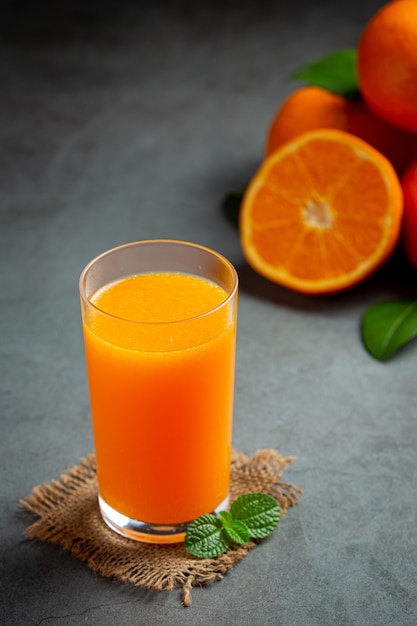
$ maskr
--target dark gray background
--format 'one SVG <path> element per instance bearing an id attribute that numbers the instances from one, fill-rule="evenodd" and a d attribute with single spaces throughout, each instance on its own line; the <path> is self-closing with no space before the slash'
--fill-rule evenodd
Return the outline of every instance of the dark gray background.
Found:
<path id="1" fill-rule="evenodd" d="M 365 284 L 335 297 L 315 298 L 295 294 L 258 277 L 244 262 L 236 229 L 221 212 L 222 198 L 231 189 L 242 189 L 261 161 L 267 128 L 281 101 L 299 85 L 286 79 L 291 72 L 326 53 L 355 45 L 366 20 L 384 3 L 374 0 L 279 2 L 11 2 L 3 4 L 1 25 L 0 176 L 0 297 L 1 301 L 0 452 L 1 481 L 0 623 L 8 625 L 238 624 L 244 626 L 411 625 L 417 622 L 417 497 L 417 345 L 408 347 L 389 363 L 379 364 L 365 352 L 360 339 L 360 319 L 368 304 L 404 293 L 416 295 L 416 274 L 400 256 Z M 255 550 L 219 583 L 194 591 L 192 608 L 181 608 L 178 591 L 154 593 L 104 579 L 55 546 L 24 541 L 23 530 L 34 518 L 19 511 L 18 501 L 36 485 L 54 478 L 93 449 L 77 287 L 78 277 L 84 265 L 99 252 L 128 240 L 163 237 L 191 240 L 217 249 L 236 265 L 241 280 L 233 445 L 251 455 L 257 448 L 272 447 L 298 458 L 284 476 L 305 490 L 299 505 L 288 513 L 277 532 Z"/>

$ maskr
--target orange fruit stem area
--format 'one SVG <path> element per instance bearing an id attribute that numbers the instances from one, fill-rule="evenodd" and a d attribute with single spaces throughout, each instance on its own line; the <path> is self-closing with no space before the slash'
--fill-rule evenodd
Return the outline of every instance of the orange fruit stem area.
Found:
<path id="1" fill-rule="evenodd" d="M 391 255 L 399 239 L 403 206 L 403 198 L 400 182 L 391 164 L 381 153 L 359 138 L 343 131 L 328 129 L 303 133 L 277 150 L 264 161 L 247 188 L 241 206 L 239 227 L 242 249 L 249 264 L 260 274 L 273 281 L 296 291 L 312 294 L 325 294 L 344 290 L 364 280 L 377 270 Z"/>

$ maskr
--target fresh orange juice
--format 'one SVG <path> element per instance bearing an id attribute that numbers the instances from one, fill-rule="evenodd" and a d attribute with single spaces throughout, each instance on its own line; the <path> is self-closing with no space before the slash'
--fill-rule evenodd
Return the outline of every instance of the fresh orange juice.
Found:
<path id="1" fill-rule="evenodd" d="M 83 315 L 83 323 L 100 496 L 104 502 L 122 515 L 151 524 L 175 524 L 189 521 L 204 513 L 213 511 L 228 495 L 229 482 L 233 402 L 236 318 L 235 307 L 222 306 L 229 294 L 216 283 L 199 276 L 178 272 L 163 272 L 138 274 L 117 280 L 99 289 L 88 298 L 92 305 L 88 314 Z"/>

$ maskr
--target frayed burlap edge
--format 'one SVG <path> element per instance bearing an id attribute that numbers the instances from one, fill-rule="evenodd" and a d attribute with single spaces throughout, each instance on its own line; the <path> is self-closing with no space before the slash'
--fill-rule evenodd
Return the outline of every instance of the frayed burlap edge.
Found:
<path id="1" fill-rule="evenodd" d="M 191 606 L 191 590 L 193 586 L 201 585 L 219 580 L 259 542 L 251 541 L 244 546 L 230 548 L 227 552 L 214 559 L 197 559 L 186 552 L 181 544 L 169 545 L 144 544 L 124 538 L 110 530 L 102 520 L 98 507 L 95 458 L 94 453 L 90 453 L 77 465 L 71 468 L 57 480 L 42 484 L 34 488 L 29 495 L 20 502 L 24 509 L 38 515 L 39 519 L 25 529 L 25 537 L 56 544 L 87 564 L 92 570 L 106 577 L 132 583 L 139 587 L 156 590 L 170 590 L 182 586 L 181 599 L 184 606 Z M 294 457 L 284 457 L 271 448 L 256 451 L 252 458 L 234 450 L 232 454 L 230 498 L 231 502 L 242 493 L 262 491 L 274 497 L 281 505 L 281 516 L 298 501 L 301 490 L 280 480 L 285 468 L 294 461 Z"/>

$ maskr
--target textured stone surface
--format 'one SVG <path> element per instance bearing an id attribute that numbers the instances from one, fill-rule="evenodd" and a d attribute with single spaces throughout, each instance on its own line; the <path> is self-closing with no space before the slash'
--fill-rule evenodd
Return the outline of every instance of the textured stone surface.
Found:
<path id="1" fill-rule="evenodd" d="M 286 79 L 290 72 L 325 53 L 355 45 L 363 24 L 383 3 L 375 0 L 276 2 L 51 2 L 6 2 L 1 20 L 0 193 L 0 456 L 1 462 L 0 623 L 8 625 L 65 624 L 223 625 L 411 625 L 417 622 L 417 497 L 417 351 L 412 345 L 386 365 L 376 362 L 365 351 L 360 340 L 360 316 L 370 303 L 402 293 L 416 294 L 416 276 L 400 258 L 362 286 L 338 296 L 319 299 L 294 294 L 257 277 L 244 262 L 235 228 L 225 220 L 220 207 L 225 192 L 243 187 L 261 160 L 266 129 L 279 103 L 295 86 Z M 35 485 L 58 476 L 92 449 L 92 441 L 77 288 L 80 270 L 97 253 L 128 240 L 160 237 L 189 239 L 218 249 L 236 265 L 241 279 L 234 433 L 234 447 L 249 454 L 262 447 L 274 447 L 298 460 L 286 471 L 286 478 L 305 490 L 299 505 L 288 513 L 278 531 L 217 584 L 194 591 L 192 608 L 181 608 L 177 592 L 151 593 L 96 577 L 83 564 L 52 546 L 26 542 L 21 534 L 31 519 L 18 510 L 18 501 Z"/>

